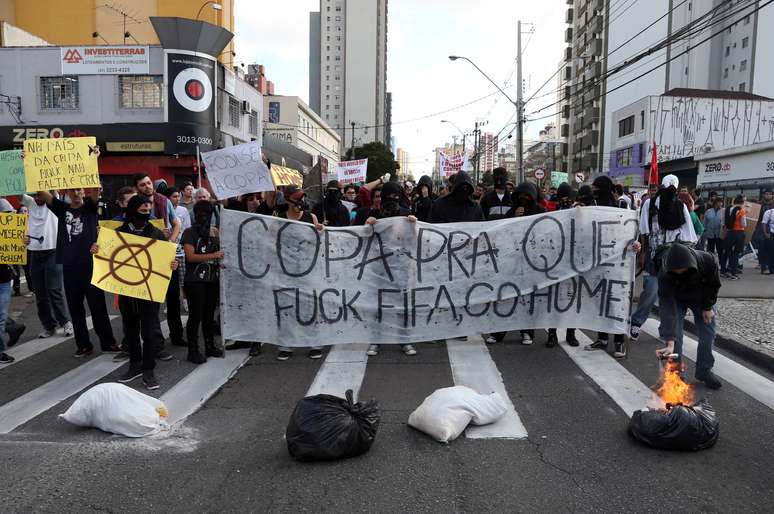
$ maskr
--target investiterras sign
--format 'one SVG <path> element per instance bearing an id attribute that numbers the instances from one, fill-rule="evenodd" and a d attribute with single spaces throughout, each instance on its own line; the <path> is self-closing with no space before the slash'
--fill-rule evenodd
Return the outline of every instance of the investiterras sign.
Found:
<path id="1" fill-rule="evenodd" d="M 112 74 L 149 74 L 149 51 L 148 46 L 135 46 L 117 45 L 115 46 L 75 46 L 61 47 L 62 74 L 79 75 Z"/>

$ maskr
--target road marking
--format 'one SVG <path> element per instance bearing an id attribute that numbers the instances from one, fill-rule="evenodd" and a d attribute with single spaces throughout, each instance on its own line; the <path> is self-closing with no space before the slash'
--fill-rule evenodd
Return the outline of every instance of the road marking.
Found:
<path id="1" fill-rule="evenodd" d="M 712 370 L 714 374 L 724 379 L 753 398 L 774 410 L 774 382 L 760 375 L 729 358 L 717 352 L 713 352 L 715 363 Z M 683 348 L 685 356 L 695 362 L 697 354 L 698 342 L 684 333 L 683 338 Z M 659 338 L 658 326 L 660 321 L 650 319 L 641 327 L 645 332 L 654 337 Z"/>
<path id="2" fill-rule="evenodd" d="M 469 426 L 465 432 L 466 437 L 476 439 L 502 438 L 509 439 L 519 439 L 526 438 L 528 434 L 526 429 L 519 417 L 505 387 L 502 376 L 484 343 L 478 336 L 465 341 L 447 340 L 446 344 L 452 373 L 455 385 L 467 386 L 481 394 L 499 393 L 507 405 L 508 409 L 504 417 L 492 424 L 480 426 Z"/>
<path id="3" fill-rule="evenodd" d="M 583 372 L 604 390 L 607 394 L 630 418 L 635 410 L 646 409 L 650 403 L 652 404 L 655 397 L 653 392 L 604 350 L 586 351 L 583 346 L 592 342 L 581 330 L 576 330 L 576 337 L 581 345 L 577 347 L 571 347 L 564 342 L 559 345 Z"/>
<path id="4" fill-rule="evenodd" d="M 20 362 L 21 361 L 69 340 L 73 340 L 75 336 L 53 336 L 53 337 L 42 339 L 38 338 L 32 339 L 22 343 L 19 343 L 5 352 L 14 357 L 15 361 L 7 365 L 0 367 L 0 371 Z M 88 330 L 92 330 L 93 324 L 91 316 L 86 318 Z M 111 322 L 119 315 L 110 315 L 109 317 Z"/>
<path id="5" fill-rule="evenodd" d="M 368 359 L 367 354 L 368 344 L 342 344 L 331 347 L 325 360 L 305 396 L 313 396 L 319 394 L 327 394 L 344 398 L 347 390 L 352 389 L 354 398 L 356 401 L 362 384 Z"/>
<path id="6" fill-rule="evenodd" d="M 233 377 L 249 358 L 248 349 L 227 351 L 224 358 L 209 358 L 206 363 L 198 366 L 163 395 L 160 400 L 164 402 L 169 412 L 169 425 L 176 425 L 194 413 L 226 383 Z"/>
<path id="7" fill-rule="evenodd" d="M 99 356 L 85 363 L 0 407 L 0 434 L 7 434 L 16 428 L 48 410 L 127 363 L 128 361 L 113 362 L 113 354 Z"/>

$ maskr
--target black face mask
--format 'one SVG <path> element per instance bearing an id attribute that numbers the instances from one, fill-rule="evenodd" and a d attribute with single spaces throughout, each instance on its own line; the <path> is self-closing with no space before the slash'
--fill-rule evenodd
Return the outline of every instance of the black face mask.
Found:
<path id="1" fill-rule="evenodd" d="M 399 199 L 394 197 L 389 197 L 387 198 L 383 198 L 381 204 L 381 210 L 384 215 L 389 216 L 397 216 L 400 212 L 400 208 Z"/>
<path id="2" fill-rule="evenodd" d="M 464 186 L 460 186 L 455 188 L 452 192 L 452 196 L 458 201 L 463 201 L 467 199 L 471 196 L 472 192 L 470 188 Z"/>
<path id="3" fill-rule="evenodd" d="M 309 205 L 305 199 L 302 199 L 302 200 L 296 203 L 296 207 L 302 211 L 306 211 L 309 210 Z"/>
<path id="4" fill-rule="evenodd" d="M 131 221 L 133 225 L 137 228 L 141 228 L 145 226 L 148 222 L 150 218 L 150 213 L 143 213 L 137 212 L 132 215 Z"/>
<path id="5" fill-rule="evenodd" d="M 211 214 L 207 213 L 200 213 L 195 216 L 195 223 L 200 226 L 209 226 L 211 218 Z"/>
<path id="6" fill-rule="evenodd" d="M 335 203 L 341 200 L 341 192 L 338 190 L 328 190 L 326 194 L 326 201 L 330 203 Z"/>

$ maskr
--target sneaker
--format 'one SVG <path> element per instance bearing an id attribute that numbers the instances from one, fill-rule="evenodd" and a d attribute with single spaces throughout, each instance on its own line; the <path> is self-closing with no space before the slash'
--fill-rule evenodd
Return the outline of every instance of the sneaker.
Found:
<path id="1" fill-rule="evenodd" d="M 104 353 L 116 354 L 121 353 L 122 349 L 118 344 L 114 344 L 108 348 L 104 348 L 101 350 L 103 354 Z"/>
<path id="2" fill-rule="evenodd" d="M 615 342 L 614 345 L 615 345 L 615 349 L 612 355 L 616 358 L 621 358 L 626 357 L 627 353 L 625 342 Z"/>
<path id="3" fill-rule="evenodd" d="M 198 365 L 201 364 L 206 363 L 207 359 L 202 353 L 197 350 L 189 351 L 187 357 L 188 361 Z"/>
<path id="4" fill-rule="evenodd" d="M 549 331 L 548 336 L 546 343 L 546 347 L 553 347 L 557 346 L 558 342 L 558 338 L 556 332 L 554 331 Z"/>
<path id="5" fill-rule="evenodd" d="M 413 346 L 413 345 L 408 344 L 402 346 L 402 350 L 405 356 L 413 356 L 417 354 L 417 352 Z"/>
<path id="6" fill-rule="evenodd" d="M 729 278 L 733 280 L 739 280 L 742 278 L 738 275 L 740 274 L 731 274 Z"/>
<path id="7" fill-rule="evenodd" d="M 0 364 L 8 364 L 13 363 L 15 359 L 11 356 L 5 353 L 0 353 Z"/>
<path id="8" fill-rule="evenodd" d="M 93 347 L 90 347 L 86 348 L 78 348 L 75 354 L 74 353 L 74 357 L 79 358 L 85 357 L 91 355 L 93 352 Z"/>
<path id="9" fill-rule="evenodd" d="M 129 359 L 130 356 L 128 352 L 123 350 L 118 353 L 114 355 L 113 360 L 115 362 L 117 362 Z"/>
<path id="10" fill-rule="evenodd" d="M 74 335 L 74 330 L 73 325 L 71 321 L 67 321 L 63 326 L 64 335 L 70 337 Z"/>
<path id="11" fill-rule="evenodd" d="M 158 382 L 153 371 L 149 370 L 142 373 L 142 380 L 145 386 L 149 390 L 155 390 L 160 387 Z"/>
<path id="12" fill-rule="evenodd" d="M 52 337 L 57 334 L 55 330 L 43 330 L 38 336 L 39 339 L 44 339 Z"/>
<path id="13" fill-rule="evenodd" d="M 375 344 L 370 344 L 366 352 L 368 356 L 375 356 L 378 354 L 379 350 L 379 345 Z"/>
<path id="14" fill-rule="evenodd" d="M 139 366 L 135 367 L 130 365 L 129 369 L 122 377 L 118 379 L 118 382 L 123 383 L 128 383 L 142 376 L 143 372 Z"/>
<path id="15" fill-rule="evenodd" d="M 632 324 L 630 328 L 630 339 L 633 341 L 637 341 L 639 337 L 640 331 L 640 327 L 636 325 Z"/>
<path id="16" fill-rule="evenodd" d="M 26 329 L 26 325 L 21 323 L 17 323 L 13 326 L 12 330 L 8 331 L 9 339 L 8 337 L 7 347 L 13 347 L 19 340 L 21 336 Z"/>
<path id="17" fill-rule="evenodd" d="M 277 355 L 276 360 L 281 361 L 286 361 L 292 356 L 292 352 L 288 351 L 279 351 Z"/>
<path id="18" fill-rule="evenodd" d="M 719 389 L 722 387 L 722 383 L 712 372 L 710 368 L 706 370 L 697 370 L 695 374 L 695 378 L 703 383 L 711 389 Z"/>
<path id="19" fill-rule="evenodd" d="M 225 349 L 228 351 L 235 350 L 251 348 L 256 343 L 252 343 L 245 341 L 233 341 L 225 345 Z"/>
<path id="20" fill-rule="evenodd" d="M 488 344 L 493 344 L 497 343 L 497 340 L 494 336 L 490 334 L 485 337 L 485 343 Z"/>
<path id="21" fill-rule="evenodd" d="M 173 355 L 165 350 L 161 349 L 163 350 L 158 351 L 156 355 L 156 359 L 162 361 L 168 361 L 172 360 L 173 356 Z"/>
<path id="22" fill-rule="evenodd" d="M 318 349 L 313 349 L 309 351 L 309 358 L 314 360 L 319 359 L 321 358 L 323 354 L 322 350 Z"/>
<path id="23" fill-rule="evenodd" d="M 584 350 L 590 351 L 597 350 L 606 350 L 608 342 L 607 341 L 598 339 L 594 342 L 584 346 Z"/>
<path id="24" fill-rule="evenodd" d="M 254 357 L 260 355 L 262 352 L 262 343 L 258 342 L 255 342 L 250 344 L 249 355 Z"/>
<path id="25" fill-rule="evenodd" d="M 531 345 L 533 342 L 532 338 L 530 334 L 526 333 L 522 335 L 521 345 Z"/>
<path id="26" fill-rule="evenodd" d="M 573 347 L 577 347 L 579 346 L 579 342 L 576 338 L 574 334 L 572 334 L 566 336 L 566 341 L 569 346 Z"/>
<path id="27" fill-rule="evenodd" d="M 224 351 L 218 347 L 214 345 L 207 345 L 205 348 L 205 356 L 210 357 L 220 358 L 224 357 Z"/>

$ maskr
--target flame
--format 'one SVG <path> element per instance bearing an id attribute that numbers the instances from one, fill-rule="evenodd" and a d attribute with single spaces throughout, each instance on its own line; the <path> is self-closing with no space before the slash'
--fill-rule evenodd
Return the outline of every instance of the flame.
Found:
<path id="1" fill-rule="evenodd" d="M 680 363 L 669 360 L 665 364 L 661 372 L 660 386 L 656 392 L 659 397 L 667 406 L 681 404 L 687 406 L 692 406 L 694 402 L 694 389 L 693 385 L 688 384 L 683 381 L 680 375 L 682 369 Z"/>

